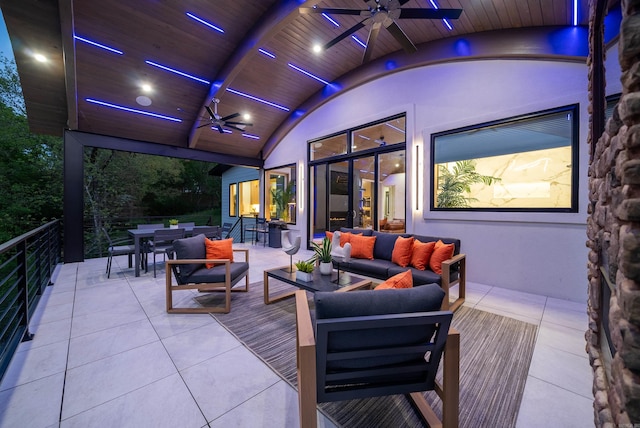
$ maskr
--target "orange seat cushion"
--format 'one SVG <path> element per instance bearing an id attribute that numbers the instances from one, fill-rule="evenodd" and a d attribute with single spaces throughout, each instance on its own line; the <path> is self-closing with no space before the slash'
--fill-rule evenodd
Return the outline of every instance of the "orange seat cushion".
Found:
<path id="1" fill-rule="evenodd" d="M 425 270 L 429 265 L 430 260 L 436 244 L 434 241 L 430 242 L 422 242 L 416 239 L 413 244 L 412 256 L 411 257 L 410 266 L 420 270 Z"/>
<path id="2" fill-rule="evenodd" d="M 400 237 L 395 240 L 394 248 L 392 254 L 392 262 L 402 267 L 407 267 L 411 261 L 412 257 L 412 250 L 414 242 L 414 237 Z"/>
<path id="3" fill-rule="evenodd" d="M 375 243 L 376 237 L 374 236 L 369 237 L 367 236 L 362 236 L 362 234 L 350 234 L 351 252 L 351 257 L 354 258 L 368 259 L 373 260 L 373 251 Z"/>
<path id="4" fill-rule="evenodd" d="M 412 273 L 409 269 L 407 271 L 396 274 L 377 286 L 374 290 L 388 289 L 413 288 Z"/>
<path id="5" fill-rule="evenodd" d="M 206 259 L 228 259 L 233 263 L 233 252 L 232 248 L 233 238 L 230 238 L 222 240 L 215 240 L 205 239 L 206 253 Z M 206 263 L 206 268 L 209 269 L 215 266 L 215 263 Z"/>
<path id="6" fill-rule="evenodd" d="M 449 259 L 453 256 L 454 250 L 454 244 L 444 244 L 440 239 L 435 245 L 433 254 L 431 256 L 429 263 L 429 265 L 432 271 L 440 275 L 442 274 L 442 262 Z"/>

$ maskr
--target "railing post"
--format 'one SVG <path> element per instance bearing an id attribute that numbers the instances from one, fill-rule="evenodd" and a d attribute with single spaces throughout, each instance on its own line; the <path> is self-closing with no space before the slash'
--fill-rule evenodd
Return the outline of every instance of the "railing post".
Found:
<path id="1" fill-rule="evenodd" d="M 19 285 L 21 289 L 21 293 L 23 302 L 22 306 L 23 310 L 22 318 L 25 325 L 25 332 L 22 341 L 30 341 L 33 337 L 29 330 L 29 301 L 28 288 L 27 250 L 26 239 L 24 239 L 18 243 L 17 248 L 18 252 L 17 256 L 18 268 L 18 273 L 20 278 Z"/>
<path id="2" fill-rule="evenodd" d="M 242 216 L 240 216 L 240 227 L 241 243 L 243 243 L 245 242 L 244 235 L 245 229 L 243 224 L 244 220 L 244 217 Z"/>

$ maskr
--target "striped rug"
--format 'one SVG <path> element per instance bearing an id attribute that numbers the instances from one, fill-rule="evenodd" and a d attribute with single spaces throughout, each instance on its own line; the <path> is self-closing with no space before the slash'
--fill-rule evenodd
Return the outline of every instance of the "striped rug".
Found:
<path id="1" fill-rule="evenodd" d="M 487 427 L 514 428 L 533 351 L 538 326 L 463 306 L 454 314 L 453 325 L 461 332 L 460 395 L 460 426 L 472 428 Z M 296 382 L 295 321 L 295 303 L 293 298 L 267 305 L 263 301 L 263 283 L 250 284 L 250 293 L 233 293 L 232 306 L 230 314 L 213 314 L 216 319 L 283 378 L 295 387 Z M 403 395 L 377 398 L 320 404 L 319 408 L 340 427 L 418 427 L 423 425 Z M 433 391 L 424 394 L 440 416 L 439 400 Z M 277 281 L 270 281 L 270 288 L 275 292 L 294 288 Z M 220 296 L 203 295 L 196 300 L 206 306 L 216 301 Z"/>

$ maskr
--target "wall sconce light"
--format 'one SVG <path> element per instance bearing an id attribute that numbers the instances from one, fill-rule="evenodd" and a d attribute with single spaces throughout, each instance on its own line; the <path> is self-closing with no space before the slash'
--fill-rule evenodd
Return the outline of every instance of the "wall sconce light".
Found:
<path id="1" fill-rule="evenodd" d="M 298 190 L 298 196 L 297 203 L 299 212 L 302 214 L 304 210 L 304 202 L 305 184 L 304 180 L 305 176 L 304 171 L 304 162 L 299 160 L 298 167 L 298 181 L 299 185 L 297 186 Z"/>

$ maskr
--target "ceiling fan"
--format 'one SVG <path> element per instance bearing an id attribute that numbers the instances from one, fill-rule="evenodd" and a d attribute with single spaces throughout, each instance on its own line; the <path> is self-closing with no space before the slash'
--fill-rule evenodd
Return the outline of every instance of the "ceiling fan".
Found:
<path id="1" fill-rule="evenodd" d="M 218 105 L 221 100 L 215 98 L 211 101 L 214 105 L 213 111 L 210 106 L 206 104 L 205 108 L 209 115 L 208 123 L 198 126 L 198 128 L 209 126 L 214 127 L 221 133 L 225 133 L 225 128 L 229 128 L 244 132 L 245 126 L 251 126 L 254 124 L 245 122 L 233 121 L 230 120 L 240 116 L 240 113 L 236 113 L 223 117 L 218 114 Z"/>
<path id="2" fill-rule="evenodd" d="M 400 19 L 458 19 L 463 9 L 437 9 L 415 8 L 400 8 L 410 0 L 365 0 L 368 9 L 326 8 L 313 7 L 309 8 L 300 8 L 300 12 L 305 14 L 316 13 L 351 15 L 359 15 L 364 19 L 329 42 L 323 47 L 324 51 L 365 26 L 370 25 L 367 46 L 363 58 L 363 63 L 370 60 L 380 29 L 384 26 L 401 45 L 405 51 L 410 53 L 418 50 L 413 43 L 399 26 L 396 21 Z"/>

